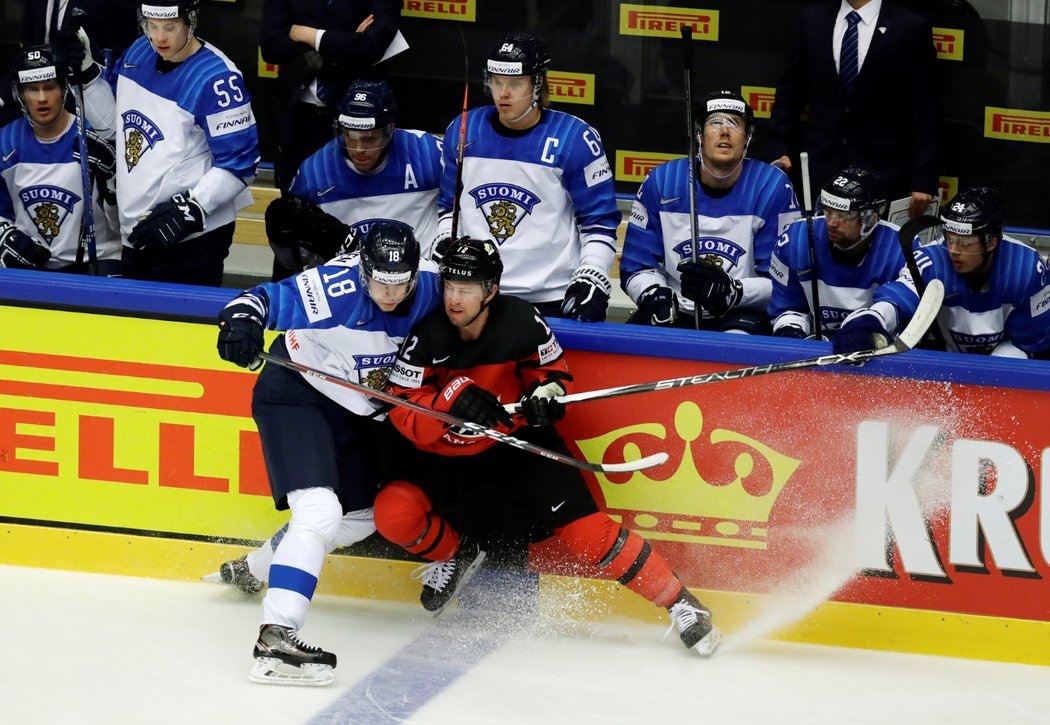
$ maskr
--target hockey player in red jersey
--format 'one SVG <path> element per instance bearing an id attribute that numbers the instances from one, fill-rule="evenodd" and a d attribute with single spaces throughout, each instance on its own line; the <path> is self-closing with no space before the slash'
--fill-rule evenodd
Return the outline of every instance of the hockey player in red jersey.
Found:
<path id="1" fill-rule="evenodd" d="M 380 491 L 375 502 L 375 523 L 382 536 L 430 562 L 423 571 L 422 606 L 439 613 L 486 559 L 482 545 L 504 530 L 522 530 L 535 541 L 554 534 L 583 561 L 597 566 L 633 591 L 667 610 L 685 645 L 708 657 L 722 640 L 709 612 L 673 573 L 667 561 L 643 539 L 601 512 L 578 470 L 446 424 L 428 415 L 397 407 L 388 416 L 399 431 L 413 443 L 396 460 L 392 478 Z M 463 238 L 452 244 L 440 264 L 445 306 L 418 324 L 404 341 L 387 388 L 401 397 L 561 452 L 569 452 L 553 426 L 564 416 L 564 407 L 556 398 L 566 393 L 572 379 L 556 337 L 533 306 L 520 298 L 498 294 L 502 264 L 494 242 Z M 500 401 L 522 401 L 522 412 L 510 415 Z"/>

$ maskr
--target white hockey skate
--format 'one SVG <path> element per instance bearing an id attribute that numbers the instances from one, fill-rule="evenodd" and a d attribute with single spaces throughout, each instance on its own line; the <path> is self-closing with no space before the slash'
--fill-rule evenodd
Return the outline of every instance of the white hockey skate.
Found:
<path id="1" fill-rule="evenodd" d="M 265 684 L 303 686 L 322 686 L 330 684 L 334 679 L 333 671 L 336 665 L 336 655 L 307 644 L 299 638 L 297 632 L 288 627 L 271 624 L 261 625 L 258 639 L 253 652 L 256 662 L 249 674 L 249 679 L 254 682 Z"/>

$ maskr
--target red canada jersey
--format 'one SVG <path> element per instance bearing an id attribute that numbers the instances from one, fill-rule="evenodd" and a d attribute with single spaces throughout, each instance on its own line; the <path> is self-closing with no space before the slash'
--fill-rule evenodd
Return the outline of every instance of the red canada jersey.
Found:
<path id="1" fill-rule="evenodd" d="M 435 408 L 436 396 L 451 381 L 464 375 L 495 395 L 504 403 L 516 402 L 537 385 L 558 381 L 568 390 L 571 378 L 560 344 L 543 318 L 531 304 L 515 296 L 497 295 L 490 304 L 487 324 L 477 340 L 467 341 L 460 339 L 457 329 L 448 321 L 443 308 L 437 309 L 415 327 L 403 343 L 386 386 L 388 392 L 429 408 Z M 398 430 L 421 450 L 447 456 L 472 455 L 497 444 L 497 440 L 452 426 L 429 415 L 398 407 L 390 411 L 389 418 Z M 513 426 L 500 425 L 497 430 L 508 434 L 525 424 L 523 416 L 515 413 Z"/>

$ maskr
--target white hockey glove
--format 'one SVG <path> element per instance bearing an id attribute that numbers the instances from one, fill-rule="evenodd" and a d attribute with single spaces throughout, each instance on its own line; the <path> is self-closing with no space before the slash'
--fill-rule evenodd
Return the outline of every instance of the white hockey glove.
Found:
<path id="1" fill-rule="evenodd" d="M 611 292 L 611 284 L 606 272 L 596 265 L 583 265 L 573 273 L 562 303 L 562 313 L 568 317 L 584 322 L 599 322 L 605 319 Z"/>
<path id="2" fill-rule="evenodd" d="M 167 249 L 182 241 L 191 235 L 205 229 L 205 213 L 203 207 L 186 191 L 172 196 L 168 201 L 157 204 L 145 217 L 140 219 L 129 235 L 128 241 L 135 249 Z"/>
<path id="3" fill-rule="evenodd" d="M 19 269 L 40 269 L 51 259 L 51 252 L 49 247 L 41 241 L 34 238 L 17 229 L 14 225 L 8 223 L 0 227 L 0 268 Z"/>

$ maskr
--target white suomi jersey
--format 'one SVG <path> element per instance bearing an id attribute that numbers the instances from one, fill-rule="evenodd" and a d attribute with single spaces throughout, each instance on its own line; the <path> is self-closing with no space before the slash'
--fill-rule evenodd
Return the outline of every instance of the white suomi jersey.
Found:
<path id="1" fill-rule="evenodd" d="M 387 155 L 378 169 L 368 174 L 360 173 L 345 156 L 341 138 L 335 138 L 303 162 L 290 188 L 292 195 L 315 204 L 344 223 L 348 224 L 359 238 L 377 221 L 399 221 L 412 226 L 424 258 L 429 258 L 432 241 L 437 233 L 438 215 L 436 201 L 441 173 L 441 154 L 440 141 L 436 136 L 419 131 L 396 129 L 389 145 Z"/>
<path id="2" fill-rule="evenodd" d="M 176 193 L 192 190 L 214 166 L 243 181 L 246 187 L 233 199 L 210 206 L 207 193 L 194 194 L 206 211 L 206 232 L 234 221 L 237 210 L 252 203 L 247 185 L 253 177 L 260 157 L 255 120 L 243 77 L 235 65 L 217 49 L 206 43 L 196 52 L 164 73 L 157 70 L 158 56 L 144 35 L 128 48 L 119 65 L 116 89 L 117 123 L 117 194 L 122 236 L 125 240 L 141 216 Z"/>
<path id="3" fill-rule="evenodd" d="M 697 260 L 709 258 L 744 286 L 740 306 L 765 311 L 772 289 L 768 271 L 772 251 L 779 237 L 801 214 L 790 180 L 782 171 L 768 164 L 745 157 L 739 180 L 723 193 L 706 190 L 696 175 Z M 666 286 L 678 293 L 680 308 L 692 312 L 694 303 L 682 296 L 678 263 L 692 258 L 688 165 L 685 157 L 665 162 L 651 171 L 639 189 L 630 214 L 620 265 L 620 284 L 635 303 L 645 290 L 654 285 Z"/>
<path id="4" fill-rule="evenodd" d="M 54 140 L 42 141 L 36 137 L 28 120 L 22 116 L 0 130 L 0 177 L 3 181 L 0 191 L 0 221 L 12 222 L 20 231 L 45 243 L 51 249 L 51 257 L 44 268 L 59 269 L 74 264 L 81 235 L 85 194 L 80 162 L 73 155 L 78 146 L 78 134 L 74 116 L 70 115 L 68 128 Z M 99 194 L 93 188 L 91 193 L 98 260 L 120 260 L 121 253 L 119 240 L 108 231 Z"/>
<path id="5" fill-rule="evenodd" d="M 597 131 L 573 115 L 543 108 L 539 123 L 526 131 L 514 131 L 501 126 L 494 106 L 470 110 L 467 116 L 460 217 L 456 235 L 497 241 L 504 267 L 500 290 L 538 304 L 562 299 L 573 273 L 582 264 L 595 264 L 607 272 L 615 256 L 616 229 L 622 217 L 616 205 L 612 171 Z M 443 147 L 444 169 L 437 203 L 442 215 L 440 236 L 449 233 L 455 186 L 460 124 L 459 116 L 447 128 Z"/>

